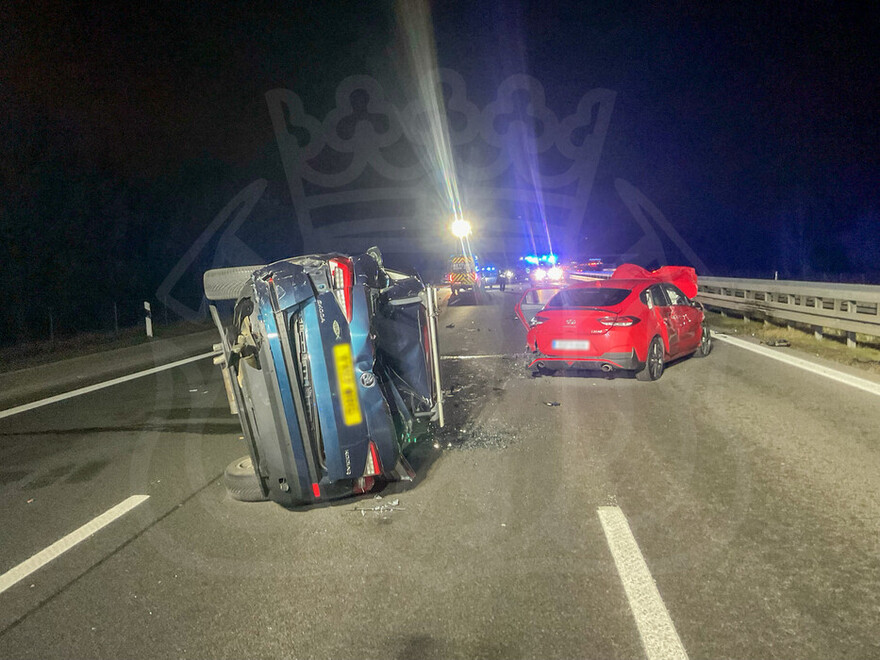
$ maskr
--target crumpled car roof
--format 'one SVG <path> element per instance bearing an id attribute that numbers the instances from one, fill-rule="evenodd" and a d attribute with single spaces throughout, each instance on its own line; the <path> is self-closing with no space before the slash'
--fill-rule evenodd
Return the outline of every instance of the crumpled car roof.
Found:
<path id="1" fill-rule="evenodd" d="M 653 271 L 648 270 L 635 264 L 628 263 L 617 266 L 610 279 L 646 279 L 671 283 L 677 287 L 689 298 L 694 298 L 698 291 L 696 270 L 692 267 L 678 266 L 664 266 Z"/>

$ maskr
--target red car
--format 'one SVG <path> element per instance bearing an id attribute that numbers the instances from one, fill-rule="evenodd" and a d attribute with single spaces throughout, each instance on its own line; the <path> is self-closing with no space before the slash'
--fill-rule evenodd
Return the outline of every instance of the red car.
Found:
<path id="1" fill-rule="evenodd" d="M 624 264 L 616 269 L 610 279 L 580 283 L 563 288 L 531 289 L 525 292 L 516 309 L 517 314 L 528 330 L 527 343 L 532 356 L 529 365 L 545 375 L 561 369 L 600 369 L 605 372 L 632 371 L 639 380 L 653 381 L 661 378 L 666 362 L 691 354 L 702 357 L 708 355 L 713 345 L 709 331 L 703 324 L 704 314 L 700 304 L 691 299 L 697 294 L 697 279 L 694 269 L 686 267 L 664 267 L 652 272 L 632 264 Z"/>

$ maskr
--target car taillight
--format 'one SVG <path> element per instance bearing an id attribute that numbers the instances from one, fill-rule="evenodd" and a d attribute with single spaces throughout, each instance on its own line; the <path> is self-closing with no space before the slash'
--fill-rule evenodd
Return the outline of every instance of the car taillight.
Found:
<path id="1" fill-rule="evenodd" d="M 598 319 L 598 322 L 603 325 L 611 327 L 627 327 L 632 326 L 639 322 L 639 318 L 631 316 L 623 316 L 619 317 L 613 316 L 609 316 Z"/>
<path id="2" fill-rule="evenodd" d="M 353 301 L 352 296 L 353 278 L 353 268 L 352 261 L 347 258 L 335 258 L 329 260 L 330 276 L 332 286 L 338 302 L 348 321 L 352 320 L 352 307 Z"/>
<path id="3" fill-rule="evenodd" d="M 381 474 L 382 470 L 381 460 L 380 459 L 377 448 L 374 442 L 370 441 L 366 464 L 363 476 L 368 477 Z"/>

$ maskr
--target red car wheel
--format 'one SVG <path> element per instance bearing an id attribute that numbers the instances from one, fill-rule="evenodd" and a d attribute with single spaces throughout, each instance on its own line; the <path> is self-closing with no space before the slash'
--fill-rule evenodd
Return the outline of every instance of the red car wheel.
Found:
<path id="1" fill-rule="evenodd" d="M 641 381 L 657 381 L 662 375 L 665 367 L 664 360 L 664 349 L 662 340 L 659 336 L 655 336 L 649 345 L 648 349 L 646 362 L 644 368 L 636 373 L 636 378 Z"/>

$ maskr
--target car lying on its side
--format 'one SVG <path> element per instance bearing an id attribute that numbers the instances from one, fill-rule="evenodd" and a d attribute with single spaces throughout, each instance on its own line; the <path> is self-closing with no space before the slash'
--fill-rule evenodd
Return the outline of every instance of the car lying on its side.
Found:
<path id="1" fill-rule="evenodd" d="M 632 264 L 624 264 L 616 269 L 611 278 L 561 287 L 531 288 L 524 293 L 515 311 L 528 330 L 527 343 L 531 355 L 529 366 L 544 374 L 567 369 L 600 369 L 605 372 L 626 371 L 634 373 L 640 380 L 656 380 L 660 378 L 668 361 L 689 355 L 706 356 L 711 350 L 712 342 L 701 305 L 692 299 L 697 294 L 697 277 L 693 268 L 667 266 L 651 272 Z"/>
<path id="2" fill-rule="evenodd" d="M 219 358 L 233 411 L 238 413 L 249 456 L 227 467 L 226 484 L 233 497 L 245 500 L 271 499 L 285 506 L 303 505 L 371 490 L 375 480 L 411 479 L 412 473 L 402 453 L 404 445 L 425 430 L 430 421 L 443 422 L 438 350 L 436 292 L 417 276 L 384 268 L 379 250 L 373 248 L 363 255 L 324 254 L 295 257 L 264 266 L 210 270 L 204 275 L 205 293 L 210 301 L 235 300 L 231 322 L 224 326 L 215 305 L 210 308 L 220 333 L 223 355 Z"/>

